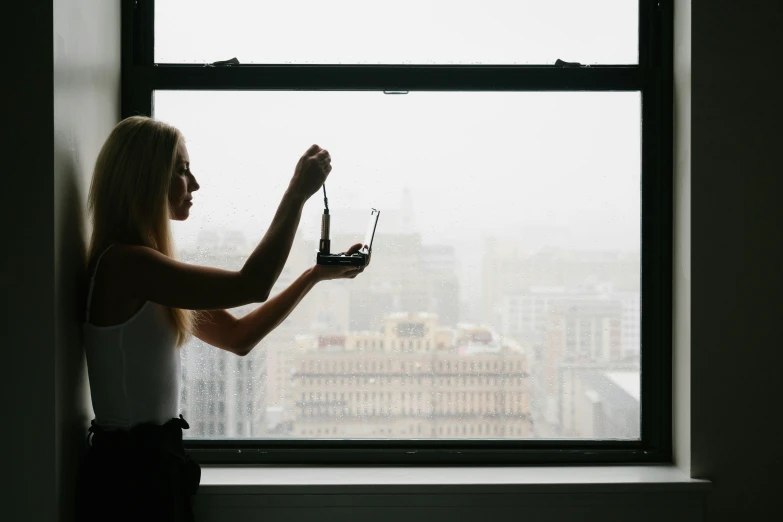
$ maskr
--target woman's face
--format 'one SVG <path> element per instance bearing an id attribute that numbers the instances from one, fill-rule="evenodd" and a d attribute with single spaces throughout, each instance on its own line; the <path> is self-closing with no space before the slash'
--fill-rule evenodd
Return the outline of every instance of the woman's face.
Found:
<path id="1" fill-rule="evenodd" d="M 199 185 L 190 169 L 189 154 L 184 144 L 181 140 L 178 148 L 174 171 L 171 181 L 169 191 L 169 201 L 171 212 L 171 219 L 182 221 L 188 219 L 190 207 L 193 205 L 191 193 L 199 189 Z"/>

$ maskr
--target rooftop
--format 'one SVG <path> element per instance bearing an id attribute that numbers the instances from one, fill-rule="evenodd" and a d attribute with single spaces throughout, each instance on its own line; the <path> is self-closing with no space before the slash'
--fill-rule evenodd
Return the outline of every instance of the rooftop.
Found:
<path id="1" fill-rule="evenodd" d="M 638 402 L 640 399 L 640 372 L 636 371 L 613 371 L 605 373 L 606 377 Z"/>

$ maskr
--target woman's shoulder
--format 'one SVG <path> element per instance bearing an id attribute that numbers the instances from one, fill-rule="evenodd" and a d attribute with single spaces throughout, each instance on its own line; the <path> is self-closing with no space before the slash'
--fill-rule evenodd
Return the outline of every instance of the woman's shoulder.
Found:
<path id="1" fill-rule="evenodd" d="M 104 249 L 89 262 L 88 268 L 88 273 L 91 277 L 105 279 L 113 279 L 113 276 L 119 271 L 127 271 L 147 259 L 161 255 L 157 250 L 141 245 L 125 243 L 113 243 Z"/>
<path id="2" fill-rule="evenodd" d="M 160 252 L 152 248 L 142 245 L 126 243 L 114 243 L 104 251 L 100 264 L 101 266 L 110 265 L 134 263 L 141 260 L 162 255 Z"/>
<path id="3" fill-rule="evenodd" d="M 91 277 L 87 306 L 88 322 L 99 327 L 107 327 L 122 324 L 139 311 L 145 300 L 129 296 L 119 290 L 122 286 L 122 280 L 126 271 L 128 254 L 137 250 L 139 246 L 121 243 L 115 243 L 102 250 L 90 263 L 89 270 Z"/>

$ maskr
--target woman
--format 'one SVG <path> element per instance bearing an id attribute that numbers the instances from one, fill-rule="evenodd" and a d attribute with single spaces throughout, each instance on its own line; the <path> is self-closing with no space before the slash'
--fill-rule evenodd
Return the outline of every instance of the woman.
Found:
<path id="1" fill-rule="evenodd" d="M 84 332 L 91 394 L 95 415 L 88 439 L 90 444 L 81 469 L 77 491 L 77 520 L 192 520 L 190 497 L 198 487 L 200 469 L 182 449 L 182 429 L 189 427 L 179 412 L 180 384 L 180 348 L 192 334 L 211 345 L 243 357 L 288 316 L 310 289 L 321 280 L 356 277 L 365 268 L 313 266 L 277 296 L 267 300 L 288 256 L 305 201 L 322 187 L 332 168 L 329 152 L 313 144 L 300 159 L 270 227 L 240 271 L 230 271 L 187 264 L 174 260 L 169 220 L 187 220 L 199 185 L 191 169 L 184 138 L 176 128 L 150 118 L 132 117 L 121 121 L 108 137 L 96 161 L 89 197 L 93 226 L 87 265 L 89 275 Z M 265 303 L 239 320 L 226 309 L 260 301 Z M 346 253 L 354 253 L 363 245 L 355 243 Z"/>

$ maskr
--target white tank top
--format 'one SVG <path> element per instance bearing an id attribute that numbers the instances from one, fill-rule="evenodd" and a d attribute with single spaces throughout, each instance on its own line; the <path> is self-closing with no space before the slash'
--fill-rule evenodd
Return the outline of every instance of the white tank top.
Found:
<path id="1" fill-rule="evenodd" d="M 162 424 L 178 416 L 181 385 L 181 362 L 180 351 L 176 346 L 177 334 L 170 321 L 167 308 L 149 300 L 128 320 L 120 324 L 109 326 L 97 326 L 89 323 L 92 294 L 98 266 L 107 249 L 98 257 L 90 282 L 87 301 L 86 320 L 83 326 L 85 348 L 92 403 L 95 414 L 95 425 L 105 429 L 128 429 L 140 423 Z"/>

